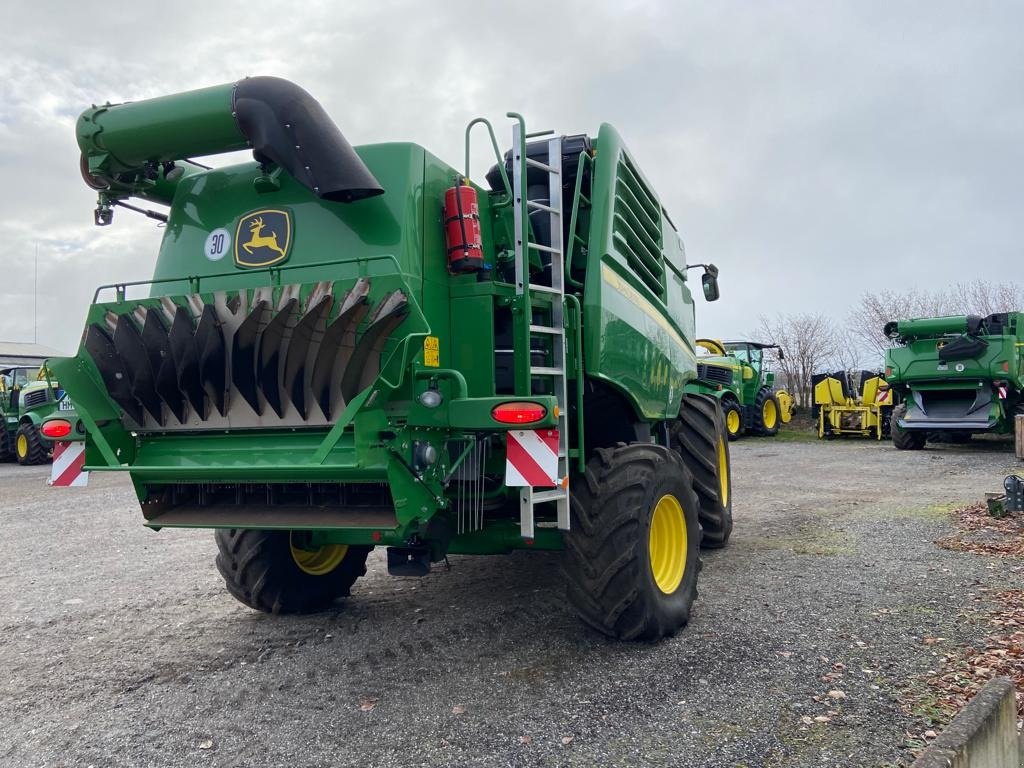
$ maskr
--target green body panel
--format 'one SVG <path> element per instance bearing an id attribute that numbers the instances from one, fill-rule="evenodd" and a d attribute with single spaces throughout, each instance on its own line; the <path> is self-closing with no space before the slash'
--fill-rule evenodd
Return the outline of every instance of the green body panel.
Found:
<path id="1" fill-rule="evenodd" d="M 308 515 L 230 523 L 231 527 L 306 528 L 324 542 L 404 545 L 427 543 L 436 558 L 447 552 L 503 552 L 515 547 L 559 548 L 562 534 L 540 526 L 534 540 L 523 540 L 517 529 L 519 489 L 504 486 L 505 432 L 517 426 L 498 422 L 491 412 L 501 403 L 525 401 L 542 406 L 545 415 L 525 429 L 557 427 L 556 397 L 529 391 L 530 344 L 514 337 L 507 367 L 497 363 L 499 325 L 525 329 L 532 316 L 509 276 L 515 227 L 507 193 L 477 188 L 485 271 L 450 274 L 445 239 L 444 196 L 462 174 L 415 143 L 356 146 L 355 151 L 385 193 L 348 203 L 325 201 L 273 164 L 246 162 L 214 170 L 186 164 L 182 157 L 237 150 L 239 135 L 229 114 L 230 85 L 155 100 L 86 111 L 79 122 L 79 142 L 91 172 L 121 179 L 133 195 L 170 202 L 170 210 L 152 281 L 104 287 L 89 310 L 86 329 L 112 336 L 119 322 L 187 309 L 201 323 L 199 307 L 216 306 L 230 353 L 239 333 L 224 317 L 231 305 L 258 313 L 261 296 L 274 318 L 294 304 L 305 312 L 325 290 L 336 299 L 329 320 L 348 291 L 369 280 L 368 306 L 378 307 L 396 291 L 407 301 L 404 316 L 382 344 L 379 369 L 364 376 L 359 393 L 326 418 L 312 405 L 304 418 L 297 410 L 248 412 L 234 383 L 229 386 L 225 416 L 208 399 L 205 417 L 189 409 L 183 424 L 165 410 L 162 424 L 144 410 L 138 423 L 118 403 L 85 341 L 75 357 L 50 361 L 87 429 L 86 468 L 129 472 L 150 526 L 229 527 L 215 517 L 173 516 L 166 508 L 207 505 L 227 489 L 262 485 L 283 497 L 303 491 L 311 500 L 326 487 L 386 490 L 387 514 L 356 522 L 314 500 L 306 504 Z M 681 239 L 613 127 L 600 126 L 589 194 L 572 201 L 587 250 L 574 256 L 582 289 L 566 297 L 566 370 L 582 403 L 582 374 L 610 385 L 630 408 L 634 421 L 654 424 L 677 416 L 685 384 L 695 377 L 694 311 Z M 274 230 L 281 255 L 272 266 L 249 268 L 234 260 L 240 245 L 258 241 L 252 218 L 261 213 L 287 217 L 288 227 Z M 460 489 L 472 486 L 488 514 L 480 529 L 463 531 L 456 522 Z M 138 179 L 139 166 L 172 160 L 186 169 L 175 178 Z M 570 420 L 570 454 L 584 463 L 583 427 L 574 411 Z M 231 243 L 211 259 L 208 238 L 225 231 Z M 543 313 L 551 298 L 537 293 L 528 309 Z M 372 310 L 358 327 L 364 339 L 373 321 Z"/>
<path id="2" fill-rule="evenodd" d="M 644 420 L 670 419 L 678 413 L 685 383 L 696 377 L 693 301 L 685 279 L 685 253 L 680 238 L 614 128 L 603 123 L 597 138 L 587 270 L 583 303 L 584 355 L 586 374 L 612 383 L 631 400 Z M 645 224 L 631 225 L 624 215 L 631 212 Z M 649 253 L 659 251 L 663 256 L 658 264 Z M 650 232 L 659 231 L 660 242 L 653 242 Z"/>
<path id="3" fill-rule="evenodd" d="M 906 404 L 908 412 L 899 425 L 911 429 L 1012 432 L 1013 416 L 1024 400 L 1024 359 L 1021 354 L 1024 343 L 1024 316 L 1020 312 L 989 316 L 975 332 L 971 333 L 966 316 L 958 316 L 905 320 L 896 324 L 899 344 L 886 352 L 886 380 Z M 965 345 L 963 353 L 951 352 L 954 343 Z M 945 350 L 945 359 L 939 352 Z"/>

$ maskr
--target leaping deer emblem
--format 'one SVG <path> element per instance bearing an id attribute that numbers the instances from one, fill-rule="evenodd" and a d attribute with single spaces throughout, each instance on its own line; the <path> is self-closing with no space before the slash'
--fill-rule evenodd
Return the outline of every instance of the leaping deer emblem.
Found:
<path id="1" fill-rule="evenodd" d="M 285 252 L 279 245 L 277 241 L 277 233 L 273 232 L 268 236 L 261 234 L 265 226 L 262 217 L 256 217 L 248 223 L 251 234 L 249 241 L 241 245 L 247 253 L 252 254 L 255 248 L 265 247 L 277 252 L 281 257 L 285 257 Z"/>

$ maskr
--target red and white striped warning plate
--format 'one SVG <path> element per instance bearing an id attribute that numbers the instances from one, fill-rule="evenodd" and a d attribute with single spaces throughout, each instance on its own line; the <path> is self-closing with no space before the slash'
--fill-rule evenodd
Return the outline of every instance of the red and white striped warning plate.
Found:
<path id="1" fill-rule="evenodd" d="M 83 471 L 85 460 L 85 442 L 76 442 L 60 441 L 54 443 L 51 475 L 47 485 L 59 487 L 85 487 L 88 482 L 88 472 Z"/>
<path id="2" fill-rule="evenodd" d="M 516 486 L 551 487 L 558 484 L 558 465 L 559 431 L 554 429 L 541 430 L 515 430 L 507 432 L 506 486 Z"/>

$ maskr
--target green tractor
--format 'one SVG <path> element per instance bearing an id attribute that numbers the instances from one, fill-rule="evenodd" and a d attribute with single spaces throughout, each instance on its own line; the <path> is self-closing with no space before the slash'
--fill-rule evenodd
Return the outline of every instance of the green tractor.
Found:
<path id="1" fill-rule="evenodd" d="M 698 339 L 696 343 L 700 353 L 696 378 L 685 386 L 685 392 L 714 397 L 720 401 L 729 439 L 734 440 L 745 434 L 772 436 L 778 433 L 780 424 L 792 421 L 793 397 L 784 389 L 774 390 L 775 374 L 769 367 L 765 350 L 776 349 L 780 360 L 784 359 L 781 347 L 777 345 L 745 341 L 722 342 L 710 339 Z"/>
<path id="2" fill-rule="evenodd" d="M 42 464 L 49 460 L 52 448 L 51 441 L 40 432 L 42 420 L 59 408 L 58 402 L 63 395 L 56 383 L 50 380 L 44 368 L 37 365 L 20 365 L 0 367 L 0 446 L 0 461 L 14 458 L 22 465 Z"/>
<path id="3" fill-rule="evenodd" d="M 321 610 L 350 592 L 374 546 L 386 547 L 390 574 L 419 577 L 449 554 L 496 554 L 518 549 L 562 551 L 569 600 L 586 623 L 615 638 L 660 638 L 685 625 L 696 593 L 700 546 L 725 546 L 732 527 L 729 451 L 717 398 L 683 392 L 696 375 L 694 308 L 682 240 L 616 129 L 604 123 L 595 136 L 528 133 L 522 117 L 511 112 L 512 148 L 502 155 L 490 122 L 478 117 L 465 128 L 466 167 L 457 170 L 412 142 L 351 146 L 312 96 L 284 79 L 256 77 L 221 86 L 144 101 L 88 108 L 76 124 L 85 181 L 98 192 L 97 225 L 109 225 L 117 207 L 133 207 L 166 224 L 153 280 L 99 288 L 76 357 L 48 361 L 72 397 L 86 432 L 86 470 L 128 472 L 148 527 L 205 527 L 215 530 L 218 567 L 232 596 L 253 609 L 283 614 Z M 484 186 L 469 180 L 473 128 L 486 132 L 496 159 Z M 188 158 L 249 149 L 254 160 L 211 170 Z M 698 264 L 705 299 L 718 298 L 717 269 Z M 129 197 L 168 206 L 167 213 L 126 204 Z"/>
<path id="4" fill-rule="evenodd" d="M 887 351 L 885 377 L 900 403 L 893 408 L 890 430 L 893 443 L 897 449 L 916 450 L 923 448 L 927 441 L 965 442 L 978 433 L 1008 434 L 1014 432 L 1014 415 L 1024 412 L 1024 313 L 1011 312 L 992 314 L 986 317 L 967 315 L 893 321 L 885 325 L 884 333 L 897 345 Z"/>

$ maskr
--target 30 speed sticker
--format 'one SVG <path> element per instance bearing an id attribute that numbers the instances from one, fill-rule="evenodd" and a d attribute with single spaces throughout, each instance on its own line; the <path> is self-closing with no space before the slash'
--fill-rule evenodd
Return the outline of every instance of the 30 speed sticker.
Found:
<path id="1" fill-rule="evenodd" d="M 230 251 L 231 243 L 231 234 L 226 228 L 219 228 L 210 232 L 206 239 L 204 246 L 204 255 L 211 261 L 219 261 Z"/>

